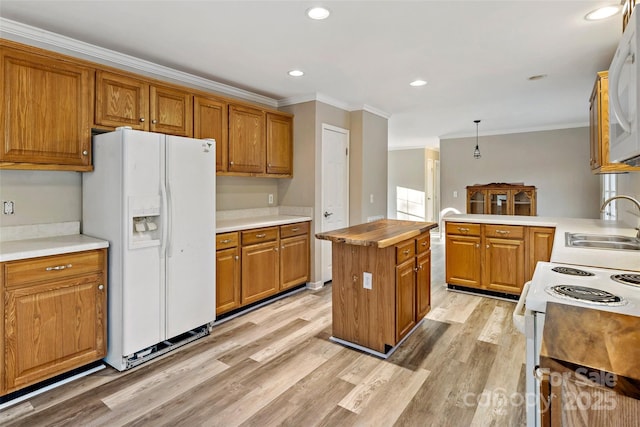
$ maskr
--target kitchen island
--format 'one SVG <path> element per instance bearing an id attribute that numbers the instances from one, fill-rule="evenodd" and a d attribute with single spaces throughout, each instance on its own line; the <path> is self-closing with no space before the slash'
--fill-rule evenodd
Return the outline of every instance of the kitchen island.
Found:
<path id="1" fill-rule="evenodd" d="M 418 325 L 430 309 L 430 239 L 429 230 L 436 227 L 436 223 L 395 220 L 386 219 L 323 233 L 316 234 L 317 239 L 332 241 L 332 319 L 333 323 L 332 340 L 370 353 L 383 358 L 390 356 L 397 347 Z"/>

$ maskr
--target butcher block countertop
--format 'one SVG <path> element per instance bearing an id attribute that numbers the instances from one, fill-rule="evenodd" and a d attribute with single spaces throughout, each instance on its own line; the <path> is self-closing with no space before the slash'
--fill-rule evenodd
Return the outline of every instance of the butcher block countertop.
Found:
<path id="1" fill-rule="evenodd" d="M 540 359 L 540 367 L 549 368 L 555 371 L 571 371 L 580 373 L 589 378 L 602 378 L 609 388 L 624 396 L 640 399 L 640 317 L 549 302 L 547 306 Z"/>
<path id="2" fill-rule="evenodd" d="M 357 225 L 322 233 L 315 234 L 317 239 L 328 240 L 335 243 L 343 243 L 362 246 L 371 246 L 379 248 L 385 248 L 419 235 L 433 228 L 437 227 L 437 224 L 432 222 L 421 222 L 401 220 L 385 219 Z"/>

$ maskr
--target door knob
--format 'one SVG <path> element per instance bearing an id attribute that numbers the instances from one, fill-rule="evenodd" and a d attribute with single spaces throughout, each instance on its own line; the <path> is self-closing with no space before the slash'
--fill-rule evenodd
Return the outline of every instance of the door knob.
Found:
<path id="1" fill-rule="evenodd" d="M 330 213 L 326 211 L 324 213 L 324 217 L 327 218 L 332 215 L 334 214 L 332 213 Z"/>

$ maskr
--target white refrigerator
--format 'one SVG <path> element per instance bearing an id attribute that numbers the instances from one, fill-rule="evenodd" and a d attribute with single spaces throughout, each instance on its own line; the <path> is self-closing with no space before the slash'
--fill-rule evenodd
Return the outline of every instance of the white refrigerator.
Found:
<path id="1" fill-rule="evenodd" d="M 108 298 L 108 352 L 104 361 L 119 370 L 125 370 L 207 333 L 208 327 L 215 319 L 215 190 L 215 141 L 186 138 L 133 130 L 119 127 L 116 131 L 93 136 L 93 171 L 82 175 L 83 196 L 82 233 L 109 241 Z"/>

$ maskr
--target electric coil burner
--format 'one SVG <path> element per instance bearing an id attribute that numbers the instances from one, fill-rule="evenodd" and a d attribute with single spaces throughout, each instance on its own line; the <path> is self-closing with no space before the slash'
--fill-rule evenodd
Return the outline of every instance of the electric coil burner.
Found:
<path id="1" fill-rule="evenodd" d="M 587 277 L 588 276 L 594 276 L 594 273 L 570 267 L 560 266 L 558 266 L 551 269 L 551 270 L 557 273 L 575 276 Z"/>
<path id="2" fill-rule="evenodd" d="M 611 276 L 610 275 L 611 279 L 619 283 L 626 284 L 624 285 L 640 286 L 640 274 L 626 273 L 621 274 L 615 274 Z"/>
<path id="3" fill-rule="evenodd" d="M 561 298 L 565 298 L 579 301 L 590 304 L 612 306 L 619 306 L 624 305 L 628 302 L 620 297 L 604 290 L 587 287 L 570 285 L 557 285 L 546 288 L 547 293 Z"/>

